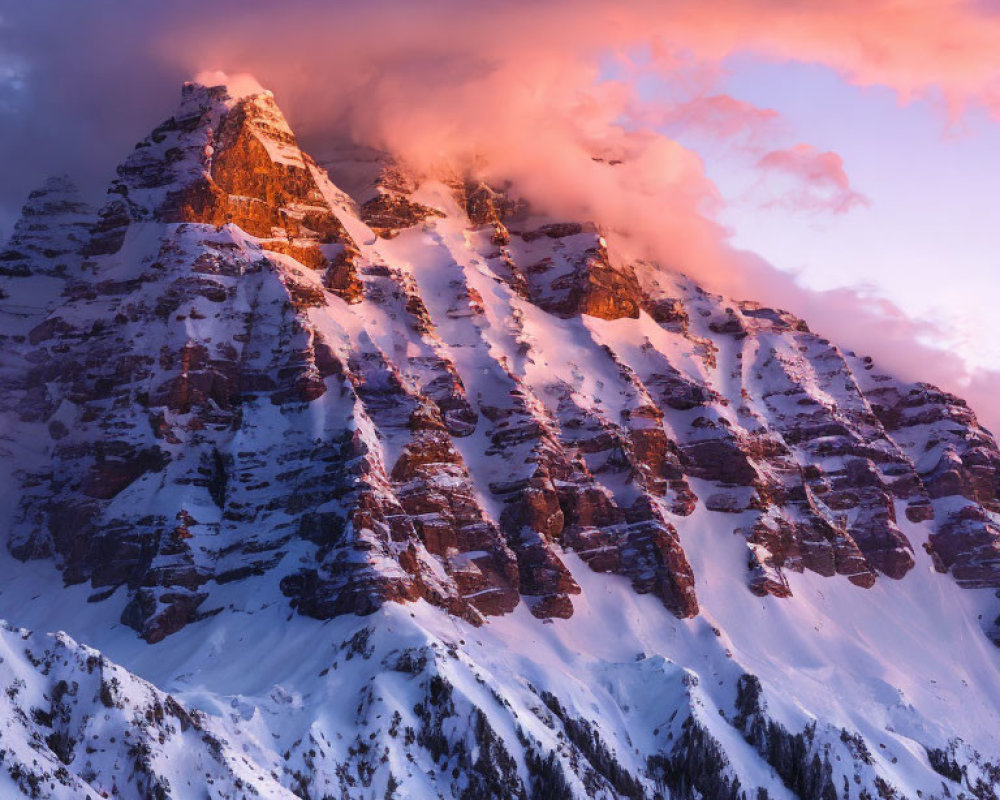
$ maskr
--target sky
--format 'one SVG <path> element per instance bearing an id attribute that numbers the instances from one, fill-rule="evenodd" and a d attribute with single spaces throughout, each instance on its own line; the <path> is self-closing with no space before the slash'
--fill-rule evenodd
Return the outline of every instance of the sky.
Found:
<path id="1" fill-rule="evenodd" d="M 892 91 L 883 87 L 862 88 L 843 81 L 829 68 L 799 63 L 775 65 L 743 58 L 730 63 L 724 89 L 734 96 L 778 112 L 789 127 L 791 138 L 839 155 L 853 191 L 862 199 L 843 211 L 830 213 L 778 202 L 745 166 L 706 156 L 706 169 L 728 202 L 721 218 L 734 230 L 733 243 L 758 253 L 783 269 L 798 271 L 804 284 L 817 290 L 856 285 L 890 298 L 911 315 L 940 322 L 946 330 L 945 340 L 976 368 L 1000 368 L 1000 337 L 993 332 L 1000 296 L 1000 126 L 980 108 L 951 121 L 932 101 L 914 101 L 903 105 Z"/>
<path id="2" fill-rule="evenodd" d="M 905 379 L 926 379 L 967 397 L 985 422 L 1000 428 L 1000 347 L 992 329 L 997 295 L 1000 126 L 1000 3 L 986 0 L 856 0 L 801 5 L 780 0 L 559 0 L 474 4 L 452 0 L 343 2 L 339 0 L 172 0 L 171 4 L 102 0 L 0 0 L 0 237 L 9 230 L 24 196 L 49 173 L 68 171 L 97 203 L 118 161 L 176 105 L 179 83 L 207 70 L 248 73 L 273 91 L 307 150 L 320 155 L 329 142 L 345 136 L 394 151 L 418 171 L 460 165 L 504 181 L 556 216 L 593 218 L 609 230 L 621 258 L 646 258 L 689 273 L 713 289 L 787 307 L 846 348 L 862 351 Z"/>

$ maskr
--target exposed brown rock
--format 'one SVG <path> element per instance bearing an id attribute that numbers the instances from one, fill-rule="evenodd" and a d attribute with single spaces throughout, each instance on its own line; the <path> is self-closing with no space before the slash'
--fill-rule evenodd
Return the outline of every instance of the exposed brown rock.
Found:
<path id="1" fill-rule="evenodd" d="M 933 553 L 945 569 L 949 570 L 959 584 L 968 588 L 995 588 L 999 585 L 998 578 L 1000 574 L 1000 527 L 990 513 L 976 505 L 970 505 L 949 516 L 937 533 L 930 534 L 930 545 Z"/>
<path id="2" fill-rule="evenodd" d="M 689 318 L 682 301 L 676 298 L 661 298 L 654 301 L 646 299 L 643 305 L 645 311 L 658 323 L 681 332 L 687 332 L 689 324 Z"/>
<path id="3" fill-rule="evenodd" d="M 414 226 L 432 216 L 443 216 L 442 212 L 415 202 L 402 195 L 391 193 L 382 193 L 361 206 L 361 217 L 371 229 L 384 238 L 391 238 L 396 231 Z"/>

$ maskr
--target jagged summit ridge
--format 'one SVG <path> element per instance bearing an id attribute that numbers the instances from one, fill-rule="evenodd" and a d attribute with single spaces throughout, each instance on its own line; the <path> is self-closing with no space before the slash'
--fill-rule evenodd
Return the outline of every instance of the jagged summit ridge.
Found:
<path id="1" fill-rule="evenodd" d="M 933 526 L 927 545 L 939 568 L 968 586 L 1000 586 L 997 446 L 961 401 L 924 385 L 904 386 L 826 341 L 785 312 L 709 294 L 692 281 L 643 264 L 617 263 L 597 225 L 545 219 L 513 196 L 472 179 L 416 182 L 397 163 L 378 161 L 375 178 L 353 199 L 332 182 L 357 170 L 357 153 L 324 171 L 303 151 L 269 91 L 233 96 L 222 86 L 184 85 L 180 107 L 126 158 L 87 237 L 66 238 L 83 267 L 16 342 L 19 355 L 4 377 L 7 414 L 32 428 L 36 462 L 23 472 L 9 549 L 19 558 L 55 558 L 68 582 L 90 582 L 98 600 L 126 587 L 122 619 L 153 642 L 210 612 L 213 588 L 244 579 L 276 584 L 299 612 L 318 617 L 373 610 L 386 600 L 426 600 L 474 623 L 525 603 L 537 617 L 569 617 L 580 589 L 563 560 L 571 549 L 596 571 L 622 574 L 684 618 L 698 613 L 694 576 L 676 525 L 700 505 L 727 518 L 746 543 L 746 574 L 732 576 L 758 595 L 789 596 L 787 572 L 809 570 L 869 588 L 881 576 L 901 580 L 914 565 L 914 547 L 896 516 Z M 35 204 L 63 216 L 42 228 L 79 230 L 86 212 L 54 185 Z"/>

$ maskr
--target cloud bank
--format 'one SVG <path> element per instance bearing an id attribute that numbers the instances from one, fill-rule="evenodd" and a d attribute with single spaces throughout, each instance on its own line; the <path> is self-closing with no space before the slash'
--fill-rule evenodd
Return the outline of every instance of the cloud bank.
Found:
<path id="1" fill-rule="evenodd" d="M 1000 117 L 1000 15 L 981 2 L 950 0 L 928 3 L 886 0 L 844 0 L 835 4 L 798 4 L 775 0 L 561 0 L 483 4 L 452 0 L 344 2 L 337 0 L 291 0 L 279 4 L 241 0 L 182 0 L 153 4 L 118 1 L 0 0 L 0 151 L 5 157 L 5 180 L 0 186 L 0 217 L 9 219 L 24 196 L 46 173 L 69 170 L 91 189 L 105 184 L 119 158 L 174 104 L 179 83 L 205 70 L 252 74 L 275 93 L 307 149 L 320 157 L 332 138 L 346 136 L 392 150 L 420 169 L 453 162 L 482 164 L 489 177 L 513 180 L 520 192 L 556 215 L 593 217 L 613 231 L 623 257 L 652 257 L 668 267 L 684 270 L 716 289 L 790 307 L 822 333 L 872 355 L 905 377 L 922 376 L 969 395 L 984 417 L 1000 427 L 992 398 L 976 389 L 995 378 L 966 374 L 959 359 L 931 358 L 919 342 L 934 340 L 934 328 L 907 319 L 893 307 L 854 291 L 817 296 L 799 288 L 793 279 L 746 253 L 735 252 L 714 215 L 722 203 L 699 157 L 667 134 L 691 125 L 718 137 L 763 147 L 780 120 L 771 112 L 718 93 L 724 59 L 735 54 L 827 64 L 852 83 L 891 86 L 903 101 L 928 97 L 952 117 L 975 105 Z M 862 201 L 837 154 L 776 141 L 759 159 L 761 169 L 793 184 L 777 201 L 843 212 Z M 671 91 L 653 100 L 641 91 L 643 77 L 654 77 Z"/>

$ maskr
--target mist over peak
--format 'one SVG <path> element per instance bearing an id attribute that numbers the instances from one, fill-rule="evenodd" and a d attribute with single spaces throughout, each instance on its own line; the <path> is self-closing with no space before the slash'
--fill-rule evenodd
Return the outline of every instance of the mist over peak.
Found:
<path id="1" fill-rule="evenodd" d="M 193 83 L 204 87 L 225 86 L 229 95 L 235 99 L 240 99 L 253 95 L 268 92 L 257 80 L 256 78 L 248 73 L 237 73 L 229 74 L 220 70 L 203 71 L 194 76 Z"/>
<path id="2" fill-rule="evenodd" d="M 611 232 L 613 247 L 625 258 L 648 258 L 736 296 L 757 297 L 813 318 L 815 325 L 911 377 L 910 362 L 931 363 L 936 381 L 990 404 L 979 388 L 997 377 L 913 344 L 939 341 L 942 322 L 911 321 L 891 300 L 847 287 L 818 298 L 756 255 L 736 251 L 719 216 L 722 199 L 699 154 L 677 142 L 676 127 L 713 130 L 724 140 L 742 141 L 750 130 L 760 144 L 776 133 L 774 113 L 719 92 L 719 80 L 733 54 L 823 63 L 858 85 L 890 87 L 903 100 L 938 98 L 954 117 L 973 107 L 994 111 L 998 77 L 991 56 L 998 38 L 998 20 L 979 4 L 961 1 L 932 7 L 845 2 L 832 9 L 794 9 L 765 0 L 730 3 L 514 3 L 496 9 L 440 0 L 424 4 L 419 15 L 402 13 L 403 5 L 387 0 L 364 5 L 299 0 L 277 9 L 225 0 L 207 6 L 187 0 L 153 8 L 99 0 L 100 13 L 53 1 L 42 12 L 19 4 L 4 9 L 1 36 L 8 79 L 0 85 L 0 107 L 5 117 L 0 146 L 19 157 L 10 165 L 0 200 L 8 231 L 25 195 L 49 172 L 71 171 L 95 203 L 121 152 L 141 131 L 153 126 L 182 81 L 227 82 L 235 96 L 271 88 L 305 148 L 321 157 L 333 141 L 351 141 L 390 152 L 418 174 L 458 164 L 496 183 L 511 181 L 517 193 L 555 217 L 592 219 Z M 775 140 L 752 161 L 792 187 L 773 203 L 857 214 L 865 194 L 850 183 L 851 164 L 807 143 Z M 647 90 L 653 79 L 665 92 Z"/>

